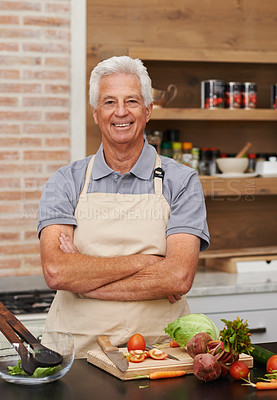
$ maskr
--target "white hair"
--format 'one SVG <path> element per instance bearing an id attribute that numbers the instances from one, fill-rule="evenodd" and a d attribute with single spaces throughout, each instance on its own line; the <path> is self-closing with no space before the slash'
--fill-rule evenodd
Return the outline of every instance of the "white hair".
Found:
<path id="1" fill-rule="evenodd" d="M 136 75 L 140 81 L 141 87 L 141 93 L 143 97 L 146 108 L 150 105 L 153 100 L 152 95 L 152 84 L 146 68 L 143 64 L 141 60 L 137 59 L 133 59 L 128 56 L 121 56 L 117 57 L 115 56 L 101 62 L 95 67 L 91 73 L 89 87 L 89 103 L 95 110 L 97 107 L 99 92 L 99 86 L 100 80 L 103 76 L 107 75 L 118 74 L 122 73 L 127 74 Z"/>

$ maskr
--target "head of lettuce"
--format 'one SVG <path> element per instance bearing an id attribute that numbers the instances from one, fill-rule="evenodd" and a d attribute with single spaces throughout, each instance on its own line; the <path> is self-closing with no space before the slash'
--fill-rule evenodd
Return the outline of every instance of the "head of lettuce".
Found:
<path id="1" fill-rule="evenodd" d="M 210 318 L 203 314 L 188 314 L 184 316 L 179 318 L 168 325 L 164 330 L 167 335 L 168 335 L 180 345 L 180 347 L 184 348 L 192 337 L 198 333 L 205 332 L 209 334 L 213 340 L 219 340 L 220 331 L 218 328 Z"/>

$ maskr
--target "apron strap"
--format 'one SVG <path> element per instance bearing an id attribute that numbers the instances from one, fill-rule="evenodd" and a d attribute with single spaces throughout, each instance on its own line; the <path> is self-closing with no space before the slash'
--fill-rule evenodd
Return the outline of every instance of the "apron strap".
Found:
<path id="1" fill-rule="evenodd" d="M 162 194 L 163 190 L 163 180 L 164 172 L 161 167 L 161 160 L 157 153 L 156 157 L 154 169 L 154 184 L 155 194 Z M 80 197 L 86 194 L 88 189 L 89 184 L 93 165 L 94 161 L 95 155 L 93 155 L 90 160 L 86 171 L 85 180 L 83 188 L 80 194 Z"/>
<path id="2" fill-rule="evenodd" d="M 156 157 L 154 169 L 154 182 L 155 194 L 162 194 L 163 192 L 163 182 L 164 172 L 162 168 L 161 167 L 161 160 L 158 154 L 156 154 Z"/>
<path id="3" fill-rule="evenodd" d="M 94 161 L 95 155 L 93 155 L 90 160 L 86 171 L 85 180 L 83 188 L 80 194 L 80 197 L 86 195 L 88 188 L 90 180 L 92 169 Z"/>

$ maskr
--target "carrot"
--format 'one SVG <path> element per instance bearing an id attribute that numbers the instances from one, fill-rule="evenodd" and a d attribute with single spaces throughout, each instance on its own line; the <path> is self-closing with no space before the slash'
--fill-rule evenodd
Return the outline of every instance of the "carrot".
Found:
<path id="1" fill-rule="evenodd" d="M 178 377 L 186 375 L 186 371 L 184 370 L 180 370 L 178 371 L 162 371 L 150 373 L 149 376 L 150 379 L 154 379 L 171 378 Z"/>
<path id="2" fill-rule="evenodd" d="M 259 382 L 256 383 L 256 388 L 260 390 L 271 389 L 277 389 L 277 380 L 274 381 L 266 382 L 263 381 Z"/>
<path id="3" fill-rule="evenodd" d="M 180 346 L 176 341 L 172 340 L 171 340 L 169 344 L 170 346 L 170 347 L 174 348 L 175 347 L 180 347 Z"/>

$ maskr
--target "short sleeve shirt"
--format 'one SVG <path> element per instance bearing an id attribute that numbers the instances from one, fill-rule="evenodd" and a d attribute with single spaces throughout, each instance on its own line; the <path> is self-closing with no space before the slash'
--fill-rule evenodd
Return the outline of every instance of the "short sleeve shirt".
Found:
<path id="1" fill-rule="evenodd" d="M 164 172 L 163 185 L 163 194 L 170 207 L 171 211 L 166 232 L 167 236 L 178 233 L 188 233 L 197 236 L 201 239 L 201 251 L 207 249 L 209 245 L 209 233 L 206 218 L 206 212 L 205 201 L 200 181 L 195 170 L 179 163 L 170 158 L 160 156 L 162 168 Z M 87 166 L 92 156 L 90 156 L 59 169 L 52 175 L 44 186 L 39 206 L 38 227 L 38 236 L 44 227 L 55 224 L 68 224 L 77 227 L 77 222 L 74 216 L 75 209 L 84 184 Z M 154 168 L 156 153 L 154 147 L 145 140 L 144 147 L 138 160 L 131 170 L 121 175 L 119 171 L 114 171 L 106 164 L 102 144 L 96 154 L 88 189 L 88 193 L 107 193 L 140 194 L 154 193 Z"/>

